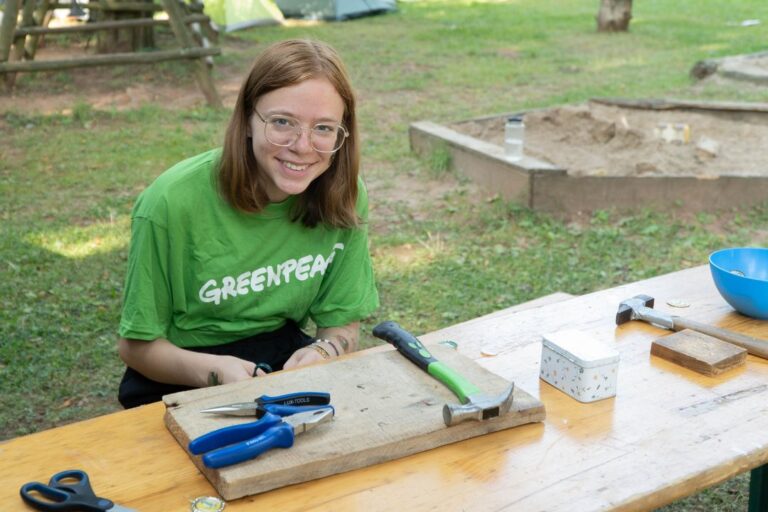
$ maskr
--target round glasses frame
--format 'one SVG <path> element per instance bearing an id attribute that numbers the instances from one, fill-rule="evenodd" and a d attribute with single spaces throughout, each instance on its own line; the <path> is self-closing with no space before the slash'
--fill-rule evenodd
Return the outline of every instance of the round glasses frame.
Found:
<path id="1" fill-rule="evenodd" d="M 265 118 L 257 111 L 254 111 L 259 118 L 264 124 L 264 134 L 267 141 L 274 145 L 281 147 L 287 147 L 293 145 L 298 141 L 305 129 L 297 119 L 290 116 L 276 114 L 270 115 Z M 342 124 L 323 123 L 319 123 L 309 128 L 309 139 L 312 149 L 318 152 L 327 154 L 334 153 L 340 149 L 349 135 L 347 130 Z M 318 127 L 334 127 L 336 134 L 336 146 L 330 150 L 319 149 L 316 145 L 313 137 L 317 132 Z M 284 120 L 290 123 L 283 128 L 289 128 L 293 135 L 290 141 L 281 143 L 274 140 L 275 137 L 270 137 L 270 129 L 274 130 L 279 129 L 275 123 L 278 120 Z"/>

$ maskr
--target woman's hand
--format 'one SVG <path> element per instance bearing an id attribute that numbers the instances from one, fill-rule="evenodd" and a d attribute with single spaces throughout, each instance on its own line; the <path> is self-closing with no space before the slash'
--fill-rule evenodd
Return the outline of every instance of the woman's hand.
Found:
<path id="1" fill-rule="evenodd" d="M 256 367 L 255 363 L 232 356 L 220 355 L 216 355 L 211 358 L 211 366 L 208 385 L 214 384 L 213 379 L 213 375 L 215 375 L 216 383 L 221 384 L 226 384 L 253 378 Z M 263 376 L 263 371 L 259 369 L 255 375 L 259 375 L 259 370 Z"/>
<path id="2" fill-rule="evenodd" d="M 306 347 L 300 349 L 293 353 L 283 367 L 285 369 L 308 365 L 345 354 L 353 351 L 357 349 L 359 334 L 359 322 L 354 322 L 344 326 L 320 328 L 317 331 L 317 341 Z"/>
<path id="3" fill-rule="evenodd" d="M 329 352 L 330 347 L 323 347 L 324 343 L 322 342 L 317 345 L 313 344 L 299 349 L 293 353 L 283 366 L 284 369 L 288 369 L 307 365 L 319 362 L 332 357 L 333 351 Z M 323 350 L 321 351 L 314 347 L 318 347 Z"/>

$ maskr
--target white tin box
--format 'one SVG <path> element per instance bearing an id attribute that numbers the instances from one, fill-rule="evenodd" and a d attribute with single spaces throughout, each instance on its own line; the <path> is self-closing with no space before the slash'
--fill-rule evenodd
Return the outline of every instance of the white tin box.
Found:
<path id="1" fill-rule="evenodd" d="M 578 330 L 565 330 L 543 336 L 540 378 L 581 402 L 591 402 L 615 396 L 619 361 L 619 353 L 609 346 L 594 340 Z"/>

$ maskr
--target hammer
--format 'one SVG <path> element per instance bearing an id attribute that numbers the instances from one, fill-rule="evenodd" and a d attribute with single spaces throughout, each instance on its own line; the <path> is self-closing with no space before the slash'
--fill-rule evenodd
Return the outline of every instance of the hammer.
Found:
<path id="1" fill-rule="evenodd" d="M 500 416 L 507 413 L 511 407 L 513 400 L 514 382 L 503 393 L 497 396 L 490 396 L 482 393 L 480 389 L 450 367 L 434 358 L 418 339 L 395 322 L 391 321 L 386 321 L 374 327 L 372 334 L 376 337 L 391 343 L 400 353 L 427 373 L 443 383 L 456 394 L 462 405 L 450 404 L 445 404 L 443 408 L 443 418 L 446 425 L 451 426 L 466 420 L 484 420 Z"/>
<path id="2" fill-rule="evenodd" d="M 713 326 L 689 319 L 664 313 L 653 309 L 654 298 L 647 295 L 637 295 L 621 302 L 616 315 L 616 324 L 620 325 L 631 320 L 642 320 L 670 330 L 679 331 L 685 329 L 689 329 L 715 337 L 746 349 L 749 353 L 762 358 L 768 359 L 768 342 L 732 331 Z"/>

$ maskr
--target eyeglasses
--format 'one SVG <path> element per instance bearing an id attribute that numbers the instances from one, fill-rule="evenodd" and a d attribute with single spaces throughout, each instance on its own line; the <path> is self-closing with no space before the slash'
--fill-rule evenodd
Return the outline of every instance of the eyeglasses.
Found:
<path id="1" fill-rule="evenodd" d="M 254 111 L 265 125 L 265 137 L 272 144 L 284 147 L 290 146 L 298 140 L 304 130 L 299 121 L 293 117 L 277 114 L 264 117 L 258 111 Z M 309 138 L 311 147 L 316 151 L 322 153 L 333 153 L 340 149 L 349 133 L 341 124 L 325 123 L 319 123 L 311 127 Z"/>

